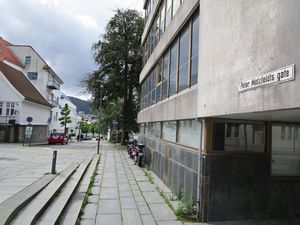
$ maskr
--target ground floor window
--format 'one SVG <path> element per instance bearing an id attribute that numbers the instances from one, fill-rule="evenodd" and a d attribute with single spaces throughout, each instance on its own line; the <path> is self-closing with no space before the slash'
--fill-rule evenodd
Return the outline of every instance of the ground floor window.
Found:
<path id="1" fill-rule="evenodd" d="M 163 123 L 162 134 L 162 138 L 166 140 L 176 142 L 176 121 L 166 121 L 164 122 Z"/>
<path id="2" fill-rule="evenodd" d="M 287 125 L 282 124 L 278 125 L 273 125 L 272 128 L 272 175 L 279 176 L 300 176 L 300 139 L 299 135 L 300 129 L 300 125 Z"/>
<path id="3" fill-rule="evenodd" d="M 199 148 L 200 146 L 200 138 L 201 128 L 200 123 L 198 120 L 192 119 L 194 120 L 186 120 L 178 121 L 178 143 L 193 147 Z"/>
<path id="4" fill-rule="evenodd" d="M 245 121 L 247 122 L 239 121 L 215 121 L 213 125 L 213 141 L 212 146 L 214 151 L 243 151 L 264 152 L 265 150 L 265 124 L 258 122 L 253 122 Z"/>

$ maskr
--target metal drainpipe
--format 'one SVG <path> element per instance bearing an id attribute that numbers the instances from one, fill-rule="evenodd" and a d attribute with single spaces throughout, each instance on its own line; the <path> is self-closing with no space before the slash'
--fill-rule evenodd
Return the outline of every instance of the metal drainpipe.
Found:
<path id="1" fill-rule="evenodd" d="M 198 121 L 199 119 L 201 128 L 200 127 L 201 132 L 200 137 L 200 145 L 198 153 L 198 172 L 197 189 L 197 219 L 199 222 L 201 218 L 201 211 L 200 207 L 201 207 L 200 201 L 200 197 L 202 192 L 202 184 L 201 169 L 202 165 L 201 161 L 202 157 L 202 147 L 203 127 L 203 123 L 202 119 L 196 118 Z"/>

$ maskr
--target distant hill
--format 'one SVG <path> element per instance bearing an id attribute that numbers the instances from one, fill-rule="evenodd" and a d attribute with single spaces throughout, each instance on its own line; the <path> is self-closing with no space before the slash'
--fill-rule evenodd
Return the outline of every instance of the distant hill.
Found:
<path id="1" fill-rule="evenodd" d="M 86 114 L 90 114 L 91 112 L 91 105 L 89 101 L 86 101 L 75 97 L 69 96 L 68 97 L 77 108 L 77 112 L 82 111 Z"/>

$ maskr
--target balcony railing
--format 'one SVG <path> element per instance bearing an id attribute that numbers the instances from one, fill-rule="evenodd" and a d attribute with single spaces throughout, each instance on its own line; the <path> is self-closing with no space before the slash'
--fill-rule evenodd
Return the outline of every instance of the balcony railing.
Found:
<path id="1" fill-rule="evenodd" d="M 51 89 L 54 89 L 59 90 L 60 88 L 60 84 L 55 80 L 49 80 L 47 84 L 47 87 Z"/>
<path id="2" fill-rule="evenodd" d="M 0 116 L 0 124 L 18 124 L 20 123 L 19 118 L 19 116 L 13 115 L 11 116 Z"/>

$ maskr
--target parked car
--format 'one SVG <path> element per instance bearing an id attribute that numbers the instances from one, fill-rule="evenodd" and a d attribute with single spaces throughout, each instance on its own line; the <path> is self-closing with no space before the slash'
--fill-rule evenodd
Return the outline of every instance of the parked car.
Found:
<path id="1" fill-rule="evenodd" d="M 67 143 L 67 139 L 64 134 L 65 133 L 54 132 L 52 133 L 51 133 L 48 139 L 48 143 L 51 145 L 52 144 L 61 143 L 63 146 L 63 144 L 67 144 L 68 142 Z"/>

